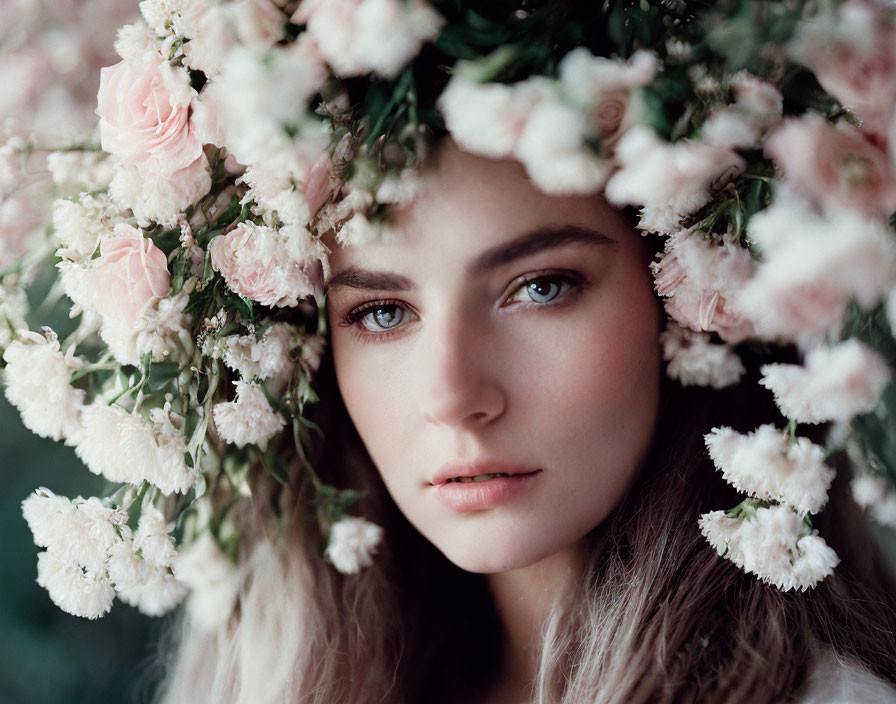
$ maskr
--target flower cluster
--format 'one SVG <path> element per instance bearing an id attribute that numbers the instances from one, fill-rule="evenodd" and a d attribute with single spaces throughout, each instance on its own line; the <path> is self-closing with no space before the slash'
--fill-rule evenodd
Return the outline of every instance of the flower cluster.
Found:
<path id="1" fill-rule="evenodd" d="M 116 33 L 117 63 L 101 70 L 97 98 L 98 131 L 91 142 L 70 142 L 47 158 L 55 180 L 79 189 L 53 203 L 51 234 L 26 256 L 18 241 L 0 238 L 0 267 L 15 262 L 0 294 L 0 339 L 7 396 L 34 432 L 72 445 L 89 470 L 119 485 L 107 497 L 69 500 L 41 489 L 22 506 L 41 552 L 38 578 L 62 609 L 92 618 L 107 611 L 115 595 L 149 613 L 162 613 L 186 596 L 196 622 L 211 626 L 232 606 L 238 587 L 239 505 L 255 491 L 253 478 L 262 467 L 282 482 L 288 462 L 309 438 L 306 407 L 317 399 L 311 384 L 323 351 L 322 290 L 328 271 L 326 242 L 349 243 L 388 232 L 390 207 L 414 198 L 416 173 L 433 139 L 448 135 L 468 152 L 518 160 L 536 185 L 549 194 L 602 193 L 616 206 L 633 208 L 640 228 L 660 243 L 652 270 L 670 322 L 661 340 L 669 378 L 717 388 L 737 384 L 746 371 L 738 353 L 748 346 L 791 346 L 803 364 L 766 364 L 762 378 L 788 422 L 786 431 L 768 424 L 746 435 L 718 427 L 707 436 L 709 452 L 725 479 L 750 496 L 735 510 L 704 515 L 700 528 L 721 554 L 782 589 L 810 587 L 831 571 L 838 560 L 811 527 L 811 515 L 822 510 L 833 474 L 820 447 L 797 435 L 798 424 L 836 422 L 841 445 L 876 471 L 896 478 L 896 459 L 885 446 L 862 441 L 896 417 L 891 383 L 896 315 L 896 54 L 896 12 L 881 0 L 847 0 L 841 3 L 603 3 L 525 3 L 509 14 L 503 2 L 474 9 L 439 0 L 142 0 L 139 18 Z M 315 479 L 329 542 L 325 555 L 341 572 L 354 573 L 371 561 L 382 530 L 345 512 L 355 495 Z M 50 252 L 74 323 L 64 334 L 29 332 L 22 288 Z M 17 137 L 0 146 L 0 224 L 33 218 L 9 196 L 12 168 L 27 158 L 30 144 Z M 870 468 L 856 483 L 856 498 L 883 517 L 894 494 Z M 729 38 L 744 33 L 769 38 L 747 48 Z"/>

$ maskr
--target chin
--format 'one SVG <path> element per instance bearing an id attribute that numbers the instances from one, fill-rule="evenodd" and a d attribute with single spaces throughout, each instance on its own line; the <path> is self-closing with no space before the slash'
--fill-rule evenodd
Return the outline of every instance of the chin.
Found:
<path id="1" fill-rule="evenodd" d="M 552 542 L 548 544 L 538 544 L 516 533 L 511 541 L 501 540 L 483 540 L 481 536 L 461 542 L 452 541 L 447 544 L 431 541 L 454 565 L 467 572 L 483 574 L 495 574 L 528 567 L 557 552 L 561 551 L 573 541 Z"/>

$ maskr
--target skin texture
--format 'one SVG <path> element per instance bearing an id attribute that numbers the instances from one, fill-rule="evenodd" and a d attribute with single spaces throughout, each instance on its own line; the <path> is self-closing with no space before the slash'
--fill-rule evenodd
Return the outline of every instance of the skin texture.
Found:
<path id="1" fill-rule="evenodd" d="M 583 537 L 609 515 L 635 477 L 653 434 L 659 394 L 659 314 L 647 266 L 648 257 L 641 237 L 600 196 L 552 198 L 535 190 L 518 164 L 467 155 L 448 142 L 425 173 L 418 198 L 393 217 L 400 237 L 334 250 L 328 305 L 337 380 L 350 415 L 394 500 L 413 525 L 456 565 L 471 572 L 511 573 L 575 549 Z M 431 481 L 438 470 L 448 462 L 470 463 L 485 459 L 500 460 L 537 473 L 525 489 L 494 508 L 460 513 L 441 502 Z M 507 244 L 573 226 L 572 236 L 554 237 L 552 246 L 508 259 Z"/>

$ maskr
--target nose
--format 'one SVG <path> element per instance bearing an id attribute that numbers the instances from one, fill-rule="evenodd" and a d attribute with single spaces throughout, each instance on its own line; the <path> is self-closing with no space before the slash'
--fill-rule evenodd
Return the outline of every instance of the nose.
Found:
<path id="1" fill-rule="evenodd" d="M 496 354 L 496 340 L 487 323 L 476 324 L 471 319 L 453 315 L 439 321 L 430 319 L 421 341 L 423 361 L 421 368 L 424 377 L 420 379 L 424 420 L 431 424 L 460 427 L 480 427 L 493 422 L 505 412 L 507 399 L 501 370 L 500 355 Z"/>

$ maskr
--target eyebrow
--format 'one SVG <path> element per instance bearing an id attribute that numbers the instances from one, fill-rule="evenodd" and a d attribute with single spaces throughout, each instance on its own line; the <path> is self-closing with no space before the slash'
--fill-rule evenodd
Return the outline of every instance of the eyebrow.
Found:
<path id="1" fill-rule="evenodd" d="M 616 240 L 595 230 L 578 226 L 566 225 L 567 226 L 541 228 L 485 251 L 474 260 L 470 266 L 471 270 L 480 273 L 488 272 L 514 261 L 567 244 L 585 244 L 595 246 L 616 245 Z M 402 275 L 386 272 L 378 272 L 350 267 L 344 271 L 332 276 L 325 288 L 325 293 L 338 286 L 367 290 L 383 290 L 406 291 L 414 287 L 409 278 Z"/>

